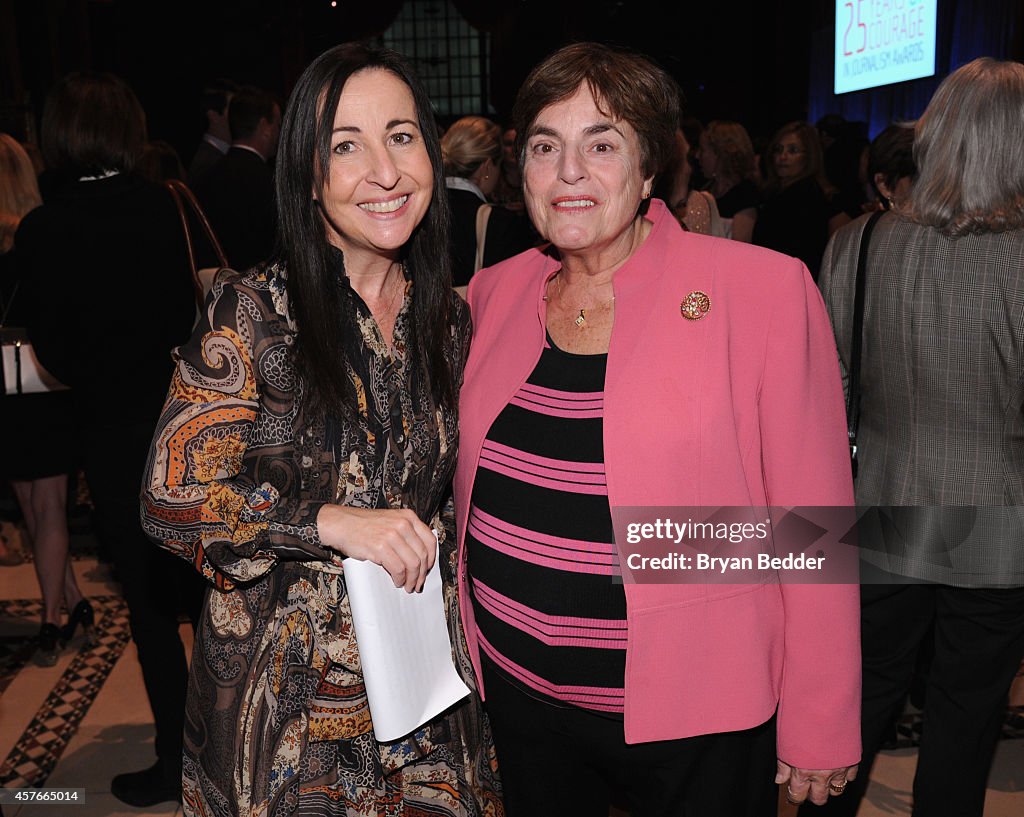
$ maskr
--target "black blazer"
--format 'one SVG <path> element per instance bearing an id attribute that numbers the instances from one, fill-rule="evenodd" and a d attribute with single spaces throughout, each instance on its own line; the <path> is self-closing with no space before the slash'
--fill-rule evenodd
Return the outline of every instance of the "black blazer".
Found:
<path id="1" fill-rule="evenodd" d="M 239 270 L 245 270 L 268 258 L 273 249 L 276 231 L 276 216 L 273 172 L 266 162 L 252 151 L 233 146 L 224 157 L 196 187 L 195 191 L 232 267 Z"/>
<path id="2" fill-rule="evenodd" d="M 187 172 L 187 179 L 189 187 L 196 188 L 226 155 L 204 139 L 198 145 Z"/>

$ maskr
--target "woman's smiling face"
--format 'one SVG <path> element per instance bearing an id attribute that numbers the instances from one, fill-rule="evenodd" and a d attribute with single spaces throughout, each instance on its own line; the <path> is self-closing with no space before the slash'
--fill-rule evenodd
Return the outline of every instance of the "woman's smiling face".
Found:
<path id="1" fill-rule="evenodd" d="M 344 86 L 334 118 L 328 178 L 318 196 L 327 220 L 329 240 L 346 254 L 346 264 L 359 263 L 360 254 L 395 257 L 409 239 L 429 208 L 433 187 L 433 170 L 419 126 L 417 113 L 411 90 L 398 76 L 384 69 L 366 69 L 350 77 Z"/>
<path id="2" fill-rule="evenodd" d="M 641 169 L 641 146 L 635 129 L 628 123 L 602 112 L 588 87 L 584 84 L 572 96 L 543 108 L 530 127 L 526 143 L 524 170 L 524 190 L 527 207 L 537 230 L 559 250 L 578 254 L 599 253 L 631 238 L 630 230 L 650 179 L 644 179 Z"/>

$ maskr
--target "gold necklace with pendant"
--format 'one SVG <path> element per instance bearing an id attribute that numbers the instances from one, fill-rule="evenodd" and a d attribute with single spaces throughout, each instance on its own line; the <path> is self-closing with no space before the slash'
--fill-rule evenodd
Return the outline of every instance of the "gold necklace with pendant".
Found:
<path id="1" fill-rule="evenodd" d="M 579 307 L 577 316 L 573 321 L 576 327 L 580 330 L 585 325 L 587 320 L 585 308 Z M 560 269 L 555 275 L 559 301 L 564 301 L 562 286 L 562 272 Z M 592 310 L 602 308 L 614 302 L 616 297 L 614 296 L 590 309 Z M 549 300 L 548 296 L 544 295 L 544 301 Z"/>

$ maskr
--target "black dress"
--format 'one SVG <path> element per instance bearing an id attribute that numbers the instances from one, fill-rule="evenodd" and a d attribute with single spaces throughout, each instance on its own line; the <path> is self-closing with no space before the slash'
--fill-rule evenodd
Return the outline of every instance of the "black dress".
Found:
<path id="1" fill-rule="evenodd" d="M 452 215 L 451 233 L 453 286 L 467 285 L 474 272 L 476 249 L 476 220 L 478 208 L 484 203 L 473 191 L 449 188 L 448 192 Z M 494 205 L 488 220 L 485 243 L 483 266 L 488 267 L 528 249 L 537 243 L 528 219 L 523 215 L 518 215 L 503 207 Z"/>
<path id="2" fill-rule="evenodd" d="M 715 201 L 721 217 L 725 219 L 733 219 L 738 212 L 746 209 L 757 208 L 760 203 L 760 195 L 755 185 L 749 179 L 744 179 L 732 187 Z"/>
<path id="3" fill-rule="evenodd" d="M 828 221 L 831 214 L 826 197 L 814 178 L 806 177 L 784 188 L 774 195 L 766 198 L 759 208 L 757 221 L 754 228 L 752 243 L 798 258 L 806 265 L 816 281 L 828 236 Z"/>
<path id="4" fill-rule="evenodd" d="M 3 432 L 0 442 L 0 479 L 19 480 L 32 480 L 61 475 L 71 470 L 75 462 L 75 447 L 73 441 L 71 395 L 68 390 L 34 394 L 6 395 L 0 389 L 0 428 Z M 23 292 L 24 284 L 20 283 L 16 253 L 12 251 L 0 256 L 0 315 L 6 312 L 5 327 L 25 327 L 28 321 L 28 301 Z"/>

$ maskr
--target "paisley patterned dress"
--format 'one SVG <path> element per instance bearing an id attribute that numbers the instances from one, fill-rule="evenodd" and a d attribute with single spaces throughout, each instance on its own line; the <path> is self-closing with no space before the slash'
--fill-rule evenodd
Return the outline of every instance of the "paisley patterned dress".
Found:
<path id="1" fill-rule="evenodd" d="M 469 687 L 476 689 L 457 610 L 453 518 L 449 487 L 457 446 L 457 418 L 432 398 L 415 347 L 410 318 L 414 284 L 408 283 L 389 350 L 367 308 L 338 269 L 344 320 L 349 321 L 347 375 L 357 387 L 358 419 L 331 423 L 303 412 L 301 384 L 290 360 L 297 333 L 289 312 L 283 266 L 261 266 L 245 274 L 221 273 L 190 343 L 175 351 L 177 366 L 150 456 L 142 510 L 145 531 L 166 548 L 190 561 L 214 586 L 207 595 L 192 662 L 186 716 L 183 780 L 184 811 L 190 815 L 375 815 L 503 815 L 490 730 L 475 692 L 459 705 L 400 741 L 384 744 L 375 741 L 339 556 L 319 543 L 316 514 L 329 501 L 363 508 L 410 508 L 441 532 L 439 556 L 455 663 Z M 453 296 L 450 359 L 459 384 L 468 347 L 469 317 L 462 300 Z"/>

